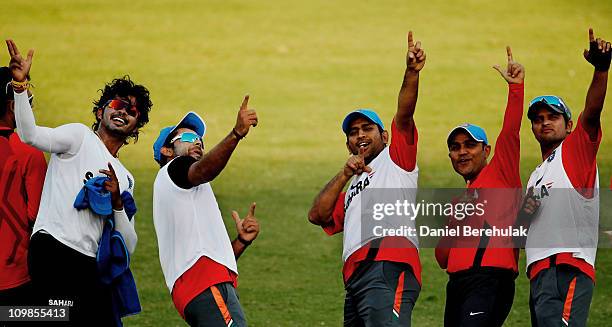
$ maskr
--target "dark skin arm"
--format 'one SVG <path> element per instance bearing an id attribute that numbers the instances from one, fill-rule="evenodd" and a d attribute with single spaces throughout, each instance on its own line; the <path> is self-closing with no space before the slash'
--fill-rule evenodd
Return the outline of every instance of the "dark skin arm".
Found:
<path id="1" fill-rule="evenodd" d="M 236 124 L 233 130 L 218 144 L 210 151 L 202 156 L 199 160 L 190 166 L 188 173 L 188 180 L 193 185 L 198 185 L 209 182 L 216 178 L 225 167 L 241 138 L 247 135 L 251 126 L 255 127 L 258 122 L 256 111 L 248 108 L 249 95 L 246 95 L 238 112 Z M 240 139 L 234 132 L 234 131 L 240 135 Z"/>
<path id="2" fill-rule="evenodd" d="M 424 66 L 426 58 L 425 52 L 421 47 L 420 41 L 414 42 L 411 30 L 408 34 L 408 50 L 406 60 L 407 65 L 402 84 L 398 98 L 398 108 L 395 117 L 395 121 L 398 128 L 403 131 L 410 133 L 410 138 L 409 142 L 413 143 L 414 141 L 412 133 L 414 124 L 413 118 L 416 106 L 418 95 L 419 73 Z"/>
<path id="3" fill-rule="evenodd" d="M 321 191 L 315 199 L 313 205 L 308 214 L 308 218 L 311 223 L 317 225 L 324 225 L 329 224 L 332 220 L 332 214 L 336 204 L 337 199 L 341 192 L 353 175 L 360 174 L 365 171 L 369 173 L 372 170 L 365 164 L 364 151 L 365 150 L 361 149 L 358 155 L 354 155 L 350 157 L 341 171 L 333 177 Z"/>
<path id="4" fill-rule="evenodd" d="M 604 40 L 599 38 L 595 38 L 592 27 L 589 31 L 589 50 L 584 50 L 584 58 L 595 67 L 592 80 L 586 96 L 585 107 L 582 117 L 582 126 L 589 135 L 592 141 L 596 141 L 598 136 L 601 124 L 601 113 L 603 109 L 607 86 L 609 65 L 612 51 L 610 42 Z"/>
<path id="5" fill-rule="evenodd" d="M 528 192 L 523 199 L 523 202 L 521 208 L 518 213 L 516 221 L 514 225 L 515 228 L 520 228 L 521 226 L 528 229 L 534 216 L 537 212 L 540 206 L 540 201 L 536 199 L 534 195 L 534 191 L 533 187 L 528 188 Z M 524 247 L 525 241 L 524 237 L 514 237 L 514 242 L 517 247 Z"/>

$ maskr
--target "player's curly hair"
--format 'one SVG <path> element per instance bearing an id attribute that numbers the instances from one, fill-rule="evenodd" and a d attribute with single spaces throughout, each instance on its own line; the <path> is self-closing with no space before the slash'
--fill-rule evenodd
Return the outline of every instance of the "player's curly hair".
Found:
<path id="1" fill-rule="evenodd" d="M 102 93 L 101 97 L 96 101 L 92 102 L 94 106 L 92 111 L 96 119 L 96 120 L 92 125 L 93 130 L 97 130 L 99 128 L 100 120 L 97 116 L 97 111 L 105 106 L 108 102 L 116 97 L 126 98 L 131 95 L 131 96 L 135 97 L 139 113 L 136 128 L 132 134 L 128 138 L 134 138 L 135 142 L 138 140 L 139 130 L 142 127 L 149 121 L 149 113 L 153 105 L 150 98 L 148 89 L 142 85 L 135 84 L 127 74 L 121 78 L 114 79 L 109 83 L 105 85 L 104 89 L 99 89 Z"/>

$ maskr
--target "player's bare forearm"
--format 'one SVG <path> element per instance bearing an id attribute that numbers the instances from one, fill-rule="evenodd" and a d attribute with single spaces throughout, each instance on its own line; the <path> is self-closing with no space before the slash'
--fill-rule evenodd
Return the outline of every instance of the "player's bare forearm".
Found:
<path id="1" fill-rule="evenodd" d="M 584 128 L 587 132 L 592 140 L 596 140 L 599 133 L 601 113 L 603 109 L 607 86 L 608 78 L 608 71 L 600 71 L 594 70 L 593 78 L 587 93 L 585 104 L 585 109 L 583 113 L 582 122 Z"/>
<path id="2" fill-rule="evenodd" d="M 238 259 L 248 246 L 244 244 L 237 238 L 236 239 L 232 241 L 232 246 L 233 252 L 235 256 L 235 259 Z"/>
<path id="3" fill-rule="evenodd" d="M 211 181 L 219 175 L 226 165 L 229 160 L 239 141 L 231 131 L 225 138 L 210 151 L 203 156 L 189 168 L 188 177 L 189 180 L 192 185 L 199 185 Z"/>
<path id="4" fill-rule="evenodd" d="M 416 106 L 418 95 L 419 72 L 408 69 L 406 69 L 404 77 L 398 98 L 398 108 L 395 117 L 396 126 L 401 130 L 406 131 L 412 131 L 414 122 L 413 118 Z"/>
<path id="5" fill-rule="evenodd" d="M 323 225 L 329 223 L 332 219 L 332 214 L 336 204 L 337 199 L 350 177 L 347 177 L 344 173 L 344 171 L 340 171 L 322 190 L 315 199 L 312 208 L 310 209 L 308 217 L 310 222 L 316 225 Z"/>

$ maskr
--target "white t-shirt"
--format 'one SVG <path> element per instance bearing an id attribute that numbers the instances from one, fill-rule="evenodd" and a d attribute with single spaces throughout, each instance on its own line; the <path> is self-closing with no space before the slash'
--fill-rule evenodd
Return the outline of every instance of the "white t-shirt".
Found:
<path id="1" fill-rule="evenodd" d="M 118 159 L 112 156 L 102 141 L 87 126 L 77 123 L 68 124 L 53 128 L 36 126 L 33 114 L 28 100 L 27 93 L 15 94 L 15 113 L 18 132 L 24 142 L 51 154 L 43 188 L 40 205 L 33 232 L 44 231 L 65 245 L 87 256 L 95 258 L 102 233 L 104 222 L 100 215 L 95 214 L 90 210 L 76 210 L 73 205 L 75 198 L 88 179 L 98 176 L 105 176 L 98 170 L 108 168 L 108 162 L 112 165 L 119 181 L 120 193 L 127 191 L 133 195 L 134 185 L 134 178 Z M 134 228 L 134 218 L 130 222 L 124 211 L 114 211 L 116 228 L 123 236 L 130 253 L 134 251 L 136 243 L 136 234 Z"/>
<path id="2" fill-rule="evenodd" d="M 238 275 L 236 261 L 229 236 L 225 227 L 217 202 L 210 184 L 206 183 L 187 189 L 177 186 L 172 180 L 168 172 L 171 161 L 160 169 L 154 182 L 153 201 L 153 219 L 158 241 L 159 256 L 162 269 L 168 289 L 172 292 L 174 284 L 181 275 L 197 262 L 200 257 L 205 256 L 223 265 Z"/>

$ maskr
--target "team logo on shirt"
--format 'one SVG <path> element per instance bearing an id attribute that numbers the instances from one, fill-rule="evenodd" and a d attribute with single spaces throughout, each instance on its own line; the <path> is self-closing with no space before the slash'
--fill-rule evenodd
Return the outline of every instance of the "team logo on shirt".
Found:
<path id="1" fill-rule="evenodd" d="M 94 177 L 94 174 L 92 172 L 88 171 L 85 174 L 85 178 L 83 180 L 83 184 L 86 184 L 88 180 Z"/>
<path id="2" fill-rule="evenodd" d="M 361 193 L 369 184 L 370 186 L 370 181 L 374 174 L 373 170 L 363 181 L 359 181 L 357 184 L 353 185 L 352 184 L 347 192 L 348 196 L 348 200 L 347 198 L 344 208 L 345 212 L 348 208 L 354 197 Z"/>
<path id="3" fill-rule="evenodd" d="M 549 183 L 542 184 L 541 187 L 539 187 L 540 192 L 534 196 L 536 200 L 539 200 L 544 198 L 550 196 L 549 191 L 547 190 L 551 189 L 554 182 L 547 182 Z M 540 178 L 536 184 L 536 190 L 538 187 L 538 185 L 541 180 Z"/>
<path id="4" fill-rule="evenodd" d="M 553 151 L 549 157 L 547 158 L 547 162 L 552 162 L 554 160 L 556 152 L 556 151 L 557 150 Z"/>

